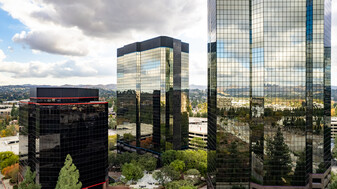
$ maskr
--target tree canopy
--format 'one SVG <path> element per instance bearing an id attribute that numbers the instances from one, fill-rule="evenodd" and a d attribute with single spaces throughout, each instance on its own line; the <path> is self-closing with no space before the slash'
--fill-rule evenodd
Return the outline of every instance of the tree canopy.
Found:
<path id="1" fill-rule="evenodd" d="M 284 140 L 284 138 L 280 128 L 279 127 L 273 139 L 268 139 L 267 142 L 267 149 L 266 153 L 267 153 L 265 160 L 266 169 L 265 180 L 266 184 L 273 185 L 283 185 L 288 178 L 291 171 L 291 160 L 289 147 L 287 145 Z"/>
<path id="2" fill-rule="evenodd" d="M 170 166 L 165 166 L 159 171 L 154 172 L 153 177 L 155 179 L 163 185 L 171 181 L 178 180 L 180 176 L 180 173 Z"/>
<path id="3" fill-rule="evenodd" d="M 57 182 L 56 189 L 81 189 L 82 185 L 82 184 L 79 180 L 80 175 L 79 172 L 79 171 L 73 163 L 71 156 L 68 154 L 65 160 L 64 166 L 62 168 L 59 174 L 58 180 Z"/>
<path id="4" fill-rule="evenodd" d="M 12 152 L 9 151 L 5 152 L 1 152 L 0 155 L 0 167 L 1 171 L 5 168 L 9 166 L 13 165 L 19 162 L 19 156 L 16 155 Z"/>
<path id="5" fill-rule="evenodd" d="M 179 172 L 183 172 L 185 169 L 185 165 L 184 161 L 180 160 L 176 160 L 172 162 L 171 161 L 170 167 L 171 167 L 175 170 Z"/>
<path id="6" fill-rule="evenodd" d="M 35 172 L 33 173 L 31 172 L 30 167 L 27 167 L 27 169 L 25 173 L 24 180 L 19 184 L 18 188 L 21 189 L 41 189 L 41 185 L 35 183 L 36 174 Z"/>
<path id="7" fill-rule="evenodd" d="M 140 165 L 134 162 L 130 163 L 125 163 L 122 167 L 122 174 L 128 182 L 129 181 L 137 181 L 143 177 L 144 175 L 143 171 Z"/>

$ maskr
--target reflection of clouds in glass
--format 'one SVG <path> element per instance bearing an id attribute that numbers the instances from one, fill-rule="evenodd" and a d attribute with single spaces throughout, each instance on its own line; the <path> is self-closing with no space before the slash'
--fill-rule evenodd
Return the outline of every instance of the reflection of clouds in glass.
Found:
<path id="1" fill-rule="evenodd" d="M 249 62 L 238 62 L 237 59 L 233 58 L 219 58 L 217 59 L 218 63 L 218 70 L 217 75 L 218 87 L 234 87 L 232 88 L 239 87 L 249 87 Z M 227 82 L 229 81 L 236 81 L 234 82 Z"/>

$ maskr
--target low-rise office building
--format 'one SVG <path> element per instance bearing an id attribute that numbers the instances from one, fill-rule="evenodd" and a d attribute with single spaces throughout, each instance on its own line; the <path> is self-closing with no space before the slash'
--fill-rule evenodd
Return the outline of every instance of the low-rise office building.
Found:
<path id="1" fill-rule="evenodd" d="M 20 154 L 20 179 L 22 179 L 27 166 L 37 173 L 36 182 L 41 184 L 42 188 L 47 189 L 54 189 L 56 185 L 61 168 L 63 167 L 66 156 L 70 154 L 76 167 L 79 171 L 80 179 L 83 188 L 103 188 L 108 178 L 108 103 L 99 101 L 99 93 L 98 89 L 65 88 L 35 88 L 30 90 L 30 100 L 20 102 Z"/>

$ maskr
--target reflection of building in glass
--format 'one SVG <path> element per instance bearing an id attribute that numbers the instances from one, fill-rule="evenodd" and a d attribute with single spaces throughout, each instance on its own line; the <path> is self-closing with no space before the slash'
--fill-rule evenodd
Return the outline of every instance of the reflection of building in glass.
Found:
<path id="1" fill-rule="evenodd" d="M 312 0 L 208 0 L 209 15 L 208 78 L 208 146 L 209 151 L 208 168 L 210 185 L 219 188 L 231 188 L 235 186 L 240 186 L 244 188 L 265 188 L 269 186 L 273 188 L 296 186 L 300 188 L 325 188 L 329 181 L 330 163 L 330 60 L 330 40 L 331 0 L 316 1 Z"/>
<path id="2" fill-rule="evenodd" d="M 142 149 L 149 152 L 160 152 L 170 149 L 183 149 L 188 147 L 188 118 L 189 76 L 189 45 L 179 40 L 167 37 L 158 37 L 147 41 L 130 44 L 118 49 L 117 54 L 118 58 L 117 65 L 117 121 L 118 145 L 119 150 L 138 150 Z"/>
<path id="3" fill-rule="evenodd" d="M 42 188 L 55 188 L 58 178 L 60 169 L 63 167 L 66 156 L 69 154 L 73 157 L 73 162 L 79 170 L 81 183 L 84 188 L 98 184 L 96 188 L 102 188 L 102 184 L 107 180 L 108 166 L 108 107 L 106 102 L 98 102 L 98 89 L 51 88 L 33 88 L 30 93 L 30 101 L 21 101 L 20 108 L 20 176 L 24 175 L 26 166 L 30 166 L 32 170 L 37 172 L 36 181 L 42 185 Z"/>
<path id="4" fill-rule="evenodd" d="M 200 138 L 200 139 L 205 142 L 201 145 L 206 145 L 203 147 L 207 148 L 207 118 L 191 117 L 189 119 L 189 148 L 193 149 L 198 148 L 200 148 L 200 144 L 198 147 L 198 143 L 194 143 L 193 140 L 195 138 Z"/>

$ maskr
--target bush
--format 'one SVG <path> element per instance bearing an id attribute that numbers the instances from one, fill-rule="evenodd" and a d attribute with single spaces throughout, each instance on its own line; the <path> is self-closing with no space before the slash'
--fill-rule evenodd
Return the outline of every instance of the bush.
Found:
<path id="1" fill-rule="evenodd" d="M 177 171 L 179 172 L 183 172 L 185 168 L 185 164 L 184 161 L 178 160 L 174 160 L 176 161 L 171 162 L 170 167 L 171 167 Z"/>
<path id="2" fill-rule="evenodd" d="M 157 166 L 157 159 L 151 155 L 150 154 L 147 154 L 140 156 L 138 162 L 139 165 L 143 166 L 144 170 L 151 172 L 155 170 Z"/>
<path id="3" fill-rule="evenodd" d="M 155 179 L 163 185 L 170 181 L 177 180 L 179 179 L 180 175 L 180 173 L 173 168 L 169 166 L 164 166 L 160 171 L 156 171 L 153 175 L 154 180 Z"/>
<path id="4" fill-rule="evenodd" d="M 198 188 L 194 186 L 191 182 L 184 180 L 179 180 L 177 181 L 173 181 L 169 183 L 166 184 L 165 188 L 168 189 L 196 189 Z"/>
<path id="5" fill-rule="evenodd" d="M 19 165 L 18 163 L 15 164 L 10 166 L 3 169 L 2 173 L 5 177 L 6 178 L 10 179 L 11 183 L 17 183 L 18 179 Z"/>
<path id="6" fill-rule="evenodd" d="M 13 152 L 9 152 L 10 151 L 6 152 L 1 152 L 0 155 L 0 165 L 1 173 L 3 169 L 10 166 L 15 164 L 19 162 L 19 156 L 15 155 Z"/>
<path id="7" fill-rule="evenodd" d="M 171 163 L 172 162 L 177 159 L 176 158 L 177 151 L 173 150 L 167 150 L 169 151 L 164 151 L 166 152 L 162 153 L 162 161 L 164 165 L 170 165 Z"/>
<path id="8" fill-rule="evenodd" d="M 144 175 L 143 171 L 141 166 L 140 166 L 136 163 L 125 163 L 122 167 L 122 174 L 128 182 L 129 181 L 137 181 L 143 177 Z"/>
<path id="9" fill-rule="evenodd" d="M 199 179 L 200 181 L 200 176 L 201 176 L 199 171 L 196 169 L 188 169 L 190 170 L 186 171 L 185 176 L 186 174 L 186 180 L 194 184 L 198 183 Z"/>

